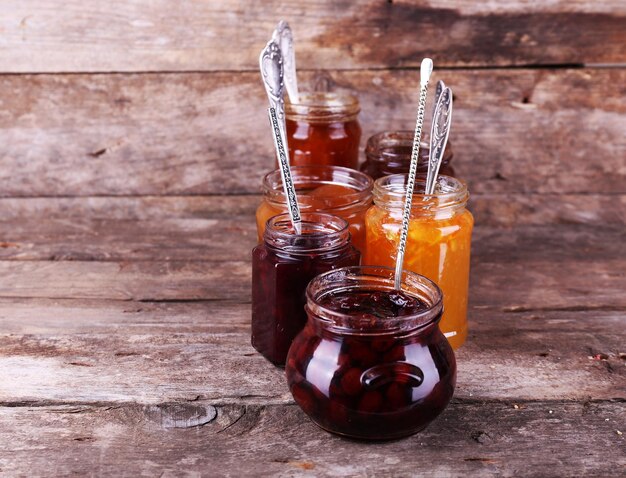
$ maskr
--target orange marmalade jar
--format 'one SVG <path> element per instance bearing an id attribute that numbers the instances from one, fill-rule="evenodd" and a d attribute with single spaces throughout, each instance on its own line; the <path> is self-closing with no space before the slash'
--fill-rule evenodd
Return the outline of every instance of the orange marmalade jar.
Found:
<path id="1" fill-rule="evenodd" d="M 359 251 L 363 251 L 365 246 L 365 215 L 372 202 L 373 180 L 365 174 L 355 170 L 336 166 L 293 166 L 291 170 L 292 178 L 297 195 L 300 208 L 302 212 L 323 212 L 335 215 L 342 218 L 348 222 L 353 246 Z M 263 235 L 267 222 L 271 217 L 288 211 L 279 169 L 266 175 L 263 180 L 263 199 L 256 212 L 256 218 L 259 243 L 263 241 Z"/>
<path id="2" fill-rule="evenodd" d="M 455 349 L 463 344 L 467 336 L 467 314 L 471 237 L 474 222 L 472 214 L 466 209 L 469 194 L 465 183 L 455 178 L 439 175 L 433 195 L 418 194 L 425 189 L 425 181 L 422 177 L 416 180 L 404 262 L 404 269 L 423 275 L 436 282 L 443 292 L 444 311 L 440 326 L 444 333 L 455 333 L 447 339 Z M 399 174 L 380 178 L 374 182 L 374 204 L 366 213 L 366 247 L 363 260 L 364 265 L 380 265 L 394 267 L 402 221 L 402 213 L 406 188 L 407 175 Z"/>
<path id="3" fill-rule="evenodd" d="M 305 92 L 299 94 L 299 103 L 293 104 L 286 98 L 285 103 L 286 131 L 291 165 L 329 165 L 342 166 L 354 169 L 358 167 L 361 128 L 357 117 L 360 110 L 359 102 L 356 96 L 347 93 L 329 92 Z"/>

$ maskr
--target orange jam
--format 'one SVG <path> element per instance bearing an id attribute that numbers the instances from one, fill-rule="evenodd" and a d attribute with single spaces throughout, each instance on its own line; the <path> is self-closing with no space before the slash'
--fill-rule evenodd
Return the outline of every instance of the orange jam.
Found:
<path id="1" fill-rule="evenodd" d="M 448 339 L 454 348 L 460 347 L 467 338 L 467 314 L 471 237 L 473 226 L 473 216 L 465 207 L 469 196 L 466 185 L 457 179 L 440 175 L 433 195 L 418 194 L 424 191 L 425 179 L 416 179 L 403 268 L 425 276 L 437 283 L 444 293 L 444 311 L 440 325 L 443 333 L 456 333 Z M 362 264 L 394 267 L 396 258 L 401 226 L 407 175 L 393 175 L 377 179 L 374 188 L 374 204 L 366 213 L 366 248 Z"/>
<path id="2" fill-rule="evenodd" d="M 360 109 L 358 99 L 351 94 L 311 92 L 299 94 L 299 103 L 291 104 L 287 98 L 285 103 L 286 121 L 286 131 L 291 165 L 329 165 L 342 166 L 354 169 L 358 167 L 361 128 L 357 118 Z"/>
<path id="3" fill-rule="evenodd" d="M 324 212 L 341 217 L 348 222 L 352 243 L 356 249 L 363 252 L 365 245 L 365 215 L 372 202 L 372 193 L 373 181 L 365 174 L 351 169 L 335 166 L 295 166 L 290 169 L 296 191 L 301 212 Z M 272 217 L 288 211 L 279 170 L 267 174 L 263 181 L 263 199 L 256 213 L 257 229 L 259 242 L 262 242 L 263 234 L 268 220 Z"/>

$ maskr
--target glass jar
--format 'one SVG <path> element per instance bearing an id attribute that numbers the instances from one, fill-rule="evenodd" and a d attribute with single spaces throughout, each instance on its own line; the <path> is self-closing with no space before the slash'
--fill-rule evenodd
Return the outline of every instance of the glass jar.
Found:
<path id="1" fill-rule="evenodd" d="M 291 165 L 329 165 L 342 166 L 354 169 L 358 168 L 361 128 L 357 118 L 360 108 L 358 98 L 351 94 L 335 92 L 305 92 L 299 94 L 299 100 L 298 104 L 292 104 L 286 97 L 285 104 L 286 130 Z"/>
<path id="2" fill-rule="evenodd" d="M 383 267 L 362 266 L 340 269 L 323 274 L 312 280 L 306 291 L 308 320 L 304 329 L 295 339 L 289 351 L 286 368 L 288 384 L 296 402 L 315 423 L 331 432 L 362 439 L 392 439 L 412 434 L 421 430 L 444 410 L 453 395 L 456 379 L 456 363 L 453 351 L 438 325 L 442 310 L 442 295 L 440 289 L 429 279 L 404 270 L 401 294 L 394 290 L 394 270 Z"/>
<path id="3" fill-rule="evenodd" d="M 306 322 L 305 303 L 305 290 L 310 280 L 319 274 L 337 268 L 360 264 L 360 253 L 350 244 L 350 235 L 347 222 L 339 217 L 321 213 L 302 213 L 302 234 L 295 233 L 288 214 L 283 214 L 270 218 L 264 236 L 264 242 L 253 249 L 252 256 L 252 304 L 251 339 L 253 347 L 270 361 L 277 365 L 284 365 L 288 350 L 294 337 L 300 332 Z"/>
<path id="4" fill-rule="evenodd" d="M 372 195 L 373 181 L 365 174 L 351 169 L 335 166 L 293 166 L 291 170 L 293 182 L 297 193 L 299 205 L 302 212 L 326 212 L 343 218 L 348 222 L 352 239 L 352 243 L 359 251 L 363 251 L 365 246 L 365 214 L 372 203 Z M 270 217 L 288 211 L 281 178 L 280 171 L 276 170 L 263 178 L 263 200 L 256 212 L 257 229 L 259 242 L 262 241 L 266 223 Z"/>
<path id="5" fill-rule="evenodd" d="M 365 151 L 366 161 L 361 165 L 360 170 L 374 179 L 389 175 L 409 173 L 414 133 L 410 131 L 391 131 L 375 134 L 368 139 Z M 426 140 L 421 142 L 417 170 L 417 174 L 426 174 L 428 169 L 429 147 L 429 142 Z M 454 170 L 450 163 L 453 158 L 452 146 L 448 141 L 442 160 L 439 173 L 445 175 L 454 177 Z"/>
<path id="6" fill-rule="evenodd" d="M 441 327 L 444 333 L 452 334 L 449 339 L 455 349 L 463 344 L 467 335 L 467 312 L 471 240 L 473 225 L 473 215 L 465 208 L 469 195 L 465 182 L 446 176 L 439 175 L 433 196 L 420 194 L 426 186 L 423 178 L 416 179 L 403 268 L 425 276 L 436 282 L 443 292 L 444 310 Z M 392 175 L 376 180 L 374 190 L 374 204 L 366 213 L 366 250 L 363 260 L 364 264 L 395 266 L 402 219 L 407 175 Z"/>

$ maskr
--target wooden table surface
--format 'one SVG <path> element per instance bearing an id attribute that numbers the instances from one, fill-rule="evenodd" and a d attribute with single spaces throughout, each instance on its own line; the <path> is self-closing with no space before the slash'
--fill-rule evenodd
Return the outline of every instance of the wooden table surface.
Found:
<path id="1" fill-rule="evenodd" d="M 6 0 L 0 7 L 0 472 L 0 476 L 463 476 L 626 476 L 626 32 L 624 0 L 479 1 L 357 0 L 353 1 L 251 0 L 112 0 L 108 1 Z M 458 386 L 451 405 L 426 431 L 401 441 L 365 443 L 338 438 L 315 427 L 291 400 L 282 371 L 267 363 L 250 345 L 250 252 L 256 241 L 254 218 L 262 175 L 271 168 L 273 154 L 257 57 L 279 18 L 286 18 L 294 29 L 302 89 L 350 89 L 359 94 L 364 139 L 377 131 L 413 128 L 418 97 L 419 63 L 427 55 L 436 61 L 432 82 L 442 78 L 456 93 L 452 137 L 456 173 L 468 182 L 476 225 L 473 239 L 468 342 L 458 353 Z"/>
<path id="2" fill-rule="evenodd" d="M 272 476 L 297 474 L 316 476 L 392 475 L 422 473 L 428 476 L 481 474 L 499 476 L 558 474 L 562 476 L 617 476 L 626 469 L 626 334 L 624 323 L 626 275 L 625 234 L 623 226 L 561 224 L 496 227 L 477 224 L 473 244 L 469 341 L 458 353 L 458 389 L 448 409 L 426 431 L 406 439 L 387 443 L 361 443 L 333 436 L 313 425 L 292 401 L 282 371 L 265 361 L 250 345 L 250 251 L 256 241 L 253 216 L 258 196 L 225 196 L 216 201 L 202 199 L 154 200 L 148 205 L 140 199 L 108 200 L 73 213 L 66 200 L 50 200 L 29 210 L 25 220 L 4 222 L 0 282 L 0 374 L 0 437 L 7 448 L 0 455 L 0 470 L 8 475 L 50 472 L 54 474 L 171 475 L 187 474 Z"/>

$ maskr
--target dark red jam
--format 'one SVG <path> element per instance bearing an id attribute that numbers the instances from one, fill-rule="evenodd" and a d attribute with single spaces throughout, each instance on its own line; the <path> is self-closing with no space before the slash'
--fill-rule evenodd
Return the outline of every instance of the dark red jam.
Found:
<path id="1" fill-rule="evenodd" d="M 340 267 L 358 265 L 360 260 L 360 254 L 350 243 L 347 222 L 332 215 L 317 213 L 303 214 L 303 234 L 297 236 L 288 224 L 287 215 L 276 216 L 268 221 L 264 242 L 253 249 L 252 258 L 252 302 L 251 341 L 253 346 L 270 361 L 277 365 L 284 365 L 289 348 L 293 340 L 306 324 L 305 301 L 305 290 L 311 279 L 324 272 Z M 306 222 L 307 219 L 319 220 L 321 222 Z M 282 218 L 282 222 L 276 218 Z"/>
<path id="2" fill-rule="evenodd" d="M 321 297 L 316 305 L 346 315 L 348 322 L 331 324 L 332 320 L 316 318 L 312 311 L 321 309 L 308 306 L 309 319 L 305 328 L 294 341 L 288 356 L 286 370 L 289 385 L 296 402 L 318 425 L 331 432 L 363 439 L 392 439 L 412 434 L 421 430 L 444 410 L 453 395 L 456 378 L 456 363 L 452 349 L 438 327 L 442 309 L 425 323 L 413 319 L 431 307 L 420 299 L 398 291 L 344 290 Z M 405 317 L 408 323 L 398 326 L 399 321 Z M 385 322 L 395 322 L 387 331 Z"/>
<path id="3" fill-rule="evenodd" d="M 361 165 L 360 171 L 366 173 L 375 180 L 381 177 L 396 174 L 409 174 L 414 133 L 410 131 L 395 131 L 393 132 L 383 132 L 372 136 L 368 139 L 365 151 L 366 161 Z M 428 141 L 423 138 L 419 152 L 416 174 L 425 175 L 428 169 L 429 149 Z M 440 167 L 439 174 L 455 177 L 455 172 L 451 164 L 453 158 L 452 145 L 448 142 Z"/>
<path id="4" fill-rule="evenodd" d="M 319 305 L 333 310 L 342 312 L 355 317 L 361 316 L 361 318 L 381 319 L 394 318 L 415 314 L 428 308 L 427 304 L 415 297 L 410 296 L 402 291 L 340 291 L 340 292 L 329 294 L 319 300 Z"/>

